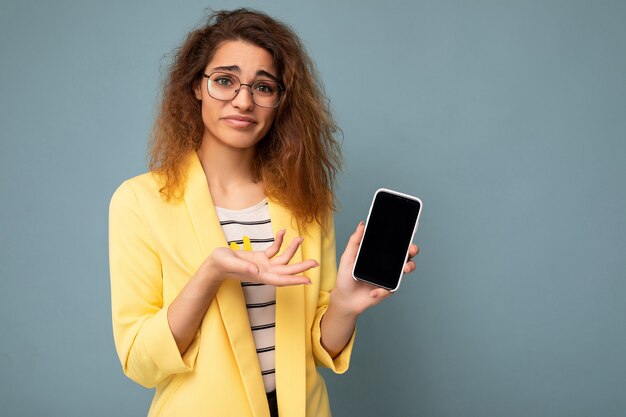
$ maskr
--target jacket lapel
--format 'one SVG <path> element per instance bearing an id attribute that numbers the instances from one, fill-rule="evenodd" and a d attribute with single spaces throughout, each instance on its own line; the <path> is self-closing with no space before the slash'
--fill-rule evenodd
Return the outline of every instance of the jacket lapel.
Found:
<path id="1" fill-rule="evenodd" d="M 234 279 L 227 279 L 221 285 L 215 297 L 239 370 L 253 413 L 254 417 L 264 417 L 269 416 L 266 396 L 253 338 L 251 333 L 248 315 L 245 305 L 245 300 L 239 281 Z M 188 168 L 184 199 L 204 257 L 208 256 L 216 247 L 225 247 L 227 243 L 218 219 L 210 194 L 205 174 L 197 155 L 194 151 L 190 156 Z"/>
<path id="2" fill-rule="evenodd" d="M 306 373 L 305 342 L 307 335 L 305 328 L 305 294 L 303 285 L 279 287 L 276 290 L 276 343 L 275 359 L 277 395 L 280 415 L 291 416 L 304 416 L 306 408 Z M 286 229 L 283 245 L 283 251 L 292 240 L 300 235 L 294 219 L 289 211 L 273 200 L 268 199 L 274 237 L 278 230 Z M 293 257 L 291 263 L 301 262 L 302 258 L 300 247 Z"/>

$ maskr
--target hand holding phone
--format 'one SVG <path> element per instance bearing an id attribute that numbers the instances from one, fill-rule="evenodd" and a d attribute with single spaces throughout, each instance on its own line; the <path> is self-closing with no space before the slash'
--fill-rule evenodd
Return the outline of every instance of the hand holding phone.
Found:
<path id="1" fill-rule="evenodd" d="M 417 229 L 421 212 L 422 203 L 419 198 L 388 189 L 380 189 L 375 192 L 366 223 L 364 235 L 359 247 L 352 274 L 354 279 L 364 281 L 386 289 L 392 292 L 396 291 L 400 285 L 404 267 L 408 257 L 410 244 Z"/>

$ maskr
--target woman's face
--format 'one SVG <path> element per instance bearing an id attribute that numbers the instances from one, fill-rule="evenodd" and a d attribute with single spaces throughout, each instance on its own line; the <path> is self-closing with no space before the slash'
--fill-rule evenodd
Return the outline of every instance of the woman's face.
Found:
<path id="1" fill-rule="evenodd" d="M 266 108 L 256 105 L 252 99 L 250 87 L 242 86 L 233 100 L 223 101 L 210 97 L 207 86 L 207 78 L 203 78 L 195 92 L 197 98 L 202 101 L 202 116 L 204 127 L 203 141 L 216 141 L 226 146 L 241 149 L 253 148 L 260 139 L 264 137 L 273 122 L 276 110 L 271 108 Z M 278 79 L 272 57 L 268 51 L 252 44 L 241 41 L 226 41 L 219 46 L 214 56 L 205 68 L 205 74 L 210 75 L 215 72 L 220 72 L 235 75 L 244 84 L 251 84 L 258 80 Z"/>

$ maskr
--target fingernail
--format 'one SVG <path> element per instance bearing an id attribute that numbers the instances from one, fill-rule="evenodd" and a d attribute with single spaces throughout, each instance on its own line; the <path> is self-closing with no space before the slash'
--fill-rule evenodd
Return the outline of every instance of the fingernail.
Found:
<path id="1" fill-rule="evenodd" d="M 312 283 L 313 282 L 310 281 L 306 282 L 306 285 L 311 285 Z"/>

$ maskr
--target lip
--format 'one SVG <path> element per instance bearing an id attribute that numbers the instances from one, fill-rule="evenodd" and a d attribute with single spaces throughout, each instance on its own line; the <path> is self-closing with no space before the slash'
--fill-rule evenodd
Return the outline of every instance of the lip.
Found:
<path id="1" fill-rule="evenodd" d="M 253 118 L 247 116 L 239 115 L 229 115 L 222 118 L 227 124 L 233 127 L 244 128 L 252 126 L 258 122 Z"/>

